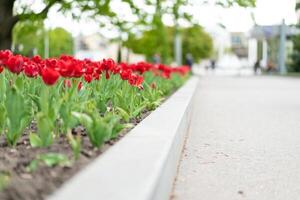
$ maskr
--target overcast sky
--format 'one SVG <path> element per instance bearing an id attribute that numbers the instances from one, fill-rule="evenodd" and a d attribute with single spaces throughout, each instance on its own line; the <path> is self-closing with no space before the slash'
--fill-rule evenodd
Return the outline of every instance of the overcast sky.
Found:
<path id="1" fill-rule="evenodd" d="M 257 0 L 257 8 L 243 8 L 235 7 L 228 9 L 226 9 L 212 5 L 197 5 L 198 0 L 192 0 L 197 3 L 192 8 L 189 8 L 189 10 L 195 17 L 196 21 L 207 28 L 211 28 L 215 26 L 219 23 L 223 24 L 229 31 L 240 31 L 244 32 L 249 30 L 253 25 L 253 21 L 250 13 L 253 12 L 255 17 L 256 22 L 261 25 L 270 25 L 282 23 L 281 22 L 284 18 L 287 24 L 295 24 L 297 20 L 295 10 L 295 0 Z M 87 20 L 81 20 L 81 22 L 75 22 L 70 17 L 66 17 L 58 13 L 53 10 L 49 14 L 47 22 L 47 26 L 54 27 L 60 26 L 65 28 L 70 31 L 73 35 L 84 34 L 90 34 L 99 31 L 99 28 L 97 24 L 91 21 Z M 116 4 L 117 9 L 126 13 L 126 8 L 118 9 Z M 165 19 L 167 23 L 168 23 L 168 19 Z"/>

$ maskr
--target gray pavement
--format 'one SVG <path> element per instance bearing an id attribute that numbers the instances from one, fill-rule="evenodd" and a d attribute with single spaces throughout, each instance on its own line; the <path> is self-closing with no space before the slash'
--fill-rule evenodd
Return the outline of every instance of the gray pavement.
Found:
<path id="1" fill-rule="evenodd" d="M 230 200 L 240 199 L 263 200 L 293 200 L 300 199 L 300 78 L 266 77 L 202 77 L 197 91 L 193 117 L 189 134 L 180 165 L 177 179 L 175 183 L 172 200 Z"/>

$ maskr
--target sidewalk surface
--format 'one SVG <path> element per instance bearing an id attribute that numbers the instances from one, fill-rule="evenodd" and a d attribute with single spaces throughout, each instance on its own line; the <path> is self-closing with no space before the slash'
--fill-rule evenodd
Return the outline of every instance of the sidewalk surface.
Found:
<path id="1" fill-rule="evenodd" d="M 266 77 L 201 77 L 196 96 L 194 113 L 186 145 L 179 168 L 178 175 L 171 200 L 231 200 L 240 199 L 263 200 L 289 200 L 300 199 L 300 78 Z"/>

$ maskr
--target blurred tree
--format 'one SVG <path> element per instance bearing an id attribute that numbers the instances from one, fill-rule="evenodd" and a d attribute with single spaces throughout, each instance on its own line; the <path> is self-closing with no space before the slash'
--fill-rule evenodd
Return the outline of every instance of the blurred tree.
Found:
<path id="1" fill-rule="evenodd" d="M 158 54 L 160 56 L 163 63 L 169 63 L 172 59 L 172 55 L 169 53 L 172 51 L 169 47 L 169 41 L 167 37 L 167 31 L 163 22 L 163 18 L 167 15 L 174 17 L 174 22 L 176 26 L 175 27 L 179 28 L 179 24 L 177 23 L 180 18 L 188 16 L 186 12 L 179 11 L 180 7 L 187 4 L 188 0 L 171 0 L 173 1 L 167 0 L 144 0 L 143 3 L 139 5 L 145 5 L 140 7 L 134 7 L 139 11 L 138 15 L 140 19 L 140 24 L 142 24 L 147 28 L 144 28 L 148 30 L 150 29 L 152 33 L 156 36 L 156 41 L 152 41 L 160 47 L 152 49 L 156 52 L 150 56 L 154 56 L 154 54 Z M 153 10 L 155 12 L 149 12 L 149 10 Z M 173 32 L 177 34 L 177 31 Z M 151 7 L 151 9 L 148 8 Z M 154 39 L 154 37 L 151 38 Z"/>
<path id="2" fill-rule="evenodd" d="M 189 6 L 195 6 L 192 4 L 209 4 L 213 1 L 203 0 L 196 1 L 182 0 L 145 0 L 143 1 L 146 6 L 141 6 L 138 9 L 140 13 L 139 15 L 143 22 L 151 31 L 149 32 L 145 32 L 144 39 L 144 43 L 147 37 L 149 40 L 151 37 L 154 44 L 158 44 L 157 48 L 145 50 L 148 58 L 150 52 L 158 53 L 162 58 L 162 62 L 167 62 L 171 61 L 172 56 L 179 65 L 184 54 L 184 50 L 182 46 L 182 34 L 180 30 L 180 22 L 184 21 L 191 25 L 193 24 L 197 24 L 190 13 L 185 8 Z M 212 3 L 223 7 L 230 7 L 236 5 L 243 7 L 254 7 L 257 0 L 219 0 L 214 2 Z M 174 29 L 173 34 L 174 34 L 171 49 L 170 47 L 165 28 L 165 25 L 162 19 L 165 17 L 171 17 L 173 20 Z M 149 21 L 149 15 L 153 19 Z M 147 43 L 150 45 L 153 47 L 153 44 Z M 150 33 L 154 35 L 154 36 L 150 36 Z M 154 39 L 155 35 L 158 38 Z M 151 9 L 148 9 L 150 5 Z M 131 39 L 133 38 L 131 35 Z"/>
<path id="3" fill-rule="evenodd" d="M 110 22 L 114 30 L 115 31 L 117 32 L 117 36 L 112 39 L 113 42 L 117 42 L 118 43 L 117 62 L 122 62 L 122 49 L 124 41 L 125 40 L 128 38 L 128 35 L 130 31 L 130 29 L 132 29 L 135 24 L 134 22 L 130 22 L 121 18 L 120 17 L 116 15 L 116 16 L 110 18 Z"/>
<path id="4" fill-rule="evenodd" d="M 146 56 L 147 61 L 153 61 L 153 56 L 156 54 L 163 55 L 166 57 L 164 58 L 169 58 L 171 56 L 169 51 L 165 51 L 166 47 L 169 50 L 169 43 L 167 39 L 166 43 L 166 44 L 161 42 L 160 37 L 158 37 L 156 29 L 153 29 L 143 32 L 142 36 L 137 38 L 136 37 L 135 35 L 131 34 L 128 39 L 124 44 L 135 53 L 140 54 L 142 54 Z M 168 38 L 168 36 L 169 35 L 163 34 L 167 36 L 165 37 Z"/>
<path id="5" fill-rule="evenodd" d="M 133 20 L 128 20 L 127 17 L 121 16 L 116 13 L 116 15 L 112 17 L 110 17 L 110 20 L 112 24 L 116 29 L 119 34 L 117 40 L 119 44 L 118 49 L 118 55 L 117 60 L 119 63 L 122 62 L 122 47 L 125 45 L 123 44 L 126 39 L 128 39 L 130 32 L 131 31 L 137 28 L 139 28 L 139 26 L 141 23 L 141 22 L 138 17 L 139 15 L 140 17 L 140 10 L 137 8 L 132 0 L 125 0 L 122 2 L 127 3 L 127 5 L 131 8 L 131 12 L 130 12 L 133 16 L 137 17 L 137 19 L 132 21 Z M 127 63 L 129 60 L 129 52 L 127 55 Z M 128 14 L 130 13 L 125 13 Z"/>
<path id="6" fill-rule="evenodd" d="M 72 0 L 74 1 L 66 0 L 40 0 L 44 7 L 41 9 L 34 9 L 32 5 L 35 1 L 17 0 L 0 0 L 0 49 L 10 49 L 12 41 L 12 31 L 17 22 L 26 20 L 37 21 L 35 20 L 45 19 L 50 9 L 55 5 L 59 12 L 71 12 L 74 18 L 80 18 L 83 12 L 90 17 L 98 18 L 100 16 L 107 16 L 110 18 L 118 18 L 118 20 L 114 20 L 113 24 L 119 28 L 120 32 L 125 32 L 129 29 L 124 29 L 124 20 L 117 17 L 118 11 L 113 12 L 111 9 L 111 2 L 119 2 L 112 0 Z M 150 10 L 144 8 L 145 12 L 140 12 L 141 8 L 137 7 L 137 3 L 133 0 L 118 0 L 121 2 L 126 3 L 133 9 L 134 13 L 138 13 L 140 23 L 145 25 L 156 31 L 155 33 L 163 45 L 158 53 L 161 55 L 163 61 L 170 61 L 169 52 L 171 51 L 168 47 L 168 42 L 166 36 L 166 32 L 164 24 L 162 20 L 165 15 L 172 15 L 175 21 L 175 27 L 180 27 L 177 23 L 180 19 L 189 16 L 181 8 L 185 6 L 188 0 L 144 0 L 147 6 L 152 6 L 154 11 L 153 13 L 148 11 Z M 216 3 L 225 7 L 231 6 L 235 4 L 246 7 L 255 5 L 255 0 L 221 0 Z M 152 20 L 149 25 L 149 15 Z M 174 34 L 180 34 L 176 30 Z M 205 3 L 209 1 L 201 1 Z M 120 41 L 120 46 L 122 45 Z"/>
<path id="7" fill-rule="evenodd" d="M 74 1 L 66 0 L 41 0 L 44 6 L 43 9 L 38 11 L 34 10 L 32 4 L 35 2 L 30 2 L 22 0 L 1 0 L 0 3 L 0 49 L 10 49 L 12 42 L 12 31 L 14 26 L 20 21 L 29 20 L 34 21 L 46 18 L 49 11 L 52 7 L 56 5 L 59 12 L 64 12 L 69 11 L 74 18 L 80 18 L 84 11 L 88 16 L 92 17 L 103 16 L 113 16 L 116 14 L 111 11 L 110 2 L 111 4 L 112 0 L 72 0 Z M 123 2 L 129 3 L 133 6 L 132 0 L 120 0 Z"/>
<path id="8" fill-rule="evenodd" d="M 28 21 L 17 23 L 13 30 L 14 52 L 22 54 L 30 57 L 33 53 L 37 53 L 41 55 L 44 55 L 44 41 L 45 31 L 42 20 L 38 20 L 34 22 Z"/>
<path id="9" fill-rule="evenodd" d="M 300 72 L 300 33 L 292 38 L 293 44 L 293 52 L 291 56 L 291 58 L 292 62 L 288 65 L 288 71 L 291 72 Z M 300 2 L 297 1 L 296 3 L 295 10 L 298 11 L 299 11 L 300 7 Z M 297 27 L 300 28 L 300 24 L 298 20 L 298 22 Z"/>
<path id="10" fill-rule="evenodd" d="M 181 34 L 179 28 L 179 19 L 184 19 L 188 21 L 189 22 L 191 22 L 192 18 L 192 16 L 186 12 L 183 12 L 179 9 L 187 5 L 187 1 L 183 0 L 176 0 L 172 6 L 172 13 L 174 20 L 175 31 L 174 32 L 174 52 L 173 54 L 177 65 L 181 65 L 182 63 L 182 56 L 187 54 L 183 54 L 182 47 L 182 41 Z"/>
<path id="11" fill-rule="evenodd" d="M 35 21 L 46 17 L 49 10 L 55 3 L 60 2 L 62 1 L 60 0 L 45 0 L 45 5 L 44 9 L 39 12 L 35 12 L 30 9 L 30 6 L 26 5 L 28 6 L 23 5 L 20 1 L 14 0 L 1 0 L 0 3 L 0 28 L 1 26 L 0 33 L 0 49 L 9 49 L 11 48 L 12 40 L 12 33 L 14 26 L 18 23 L 16 22 L 22 21 L 27 19 L 31 19 Z M 15 3 L 20 7 L 16 8 L 14 7 Z"/>
<path id="12" fill-rule="evenodd" d="M 62 28 L 56 28 L 54 29 L 49 31 L 49 55 L 51 57 L 58 57 L 62 54 L 72 55 L 74 47 L 73 40 L 71 33 Z"/>
<path id="13" fill-rule="evenodd" d="M 164 63 L 168 63 L 168 62 L 170 58 L 170 54 L 168 46 L 167 34 L 166 31 L 165 26 L 162 20 L 163 14 L 162 14 L 164 11 L 162 7 L 161 2 L 164 0 L 156 0 L 155 3 L 155 15 L 154 13 L 152 24 L 153 22 L 153 29 L 154 33 L 153 33 L 156 37 L 156 41 L 154 42 L 158 45 L 157 46 L 153 48 L 158 50 L 157 51 L 156 53 L 161 57 L 161 61 Z M 159 46 L 161 48 L 156 48 Z"/>
<path id="14" fill-rule="evenodd" d="M 191 54 L 192 55 L 195 62 L 197 62 L 204 58 L 208 58 L 212 55 L 213 51 L 213 43 L 212 39 L 210 35 L 204 31 L 202 27 L 198 25 L 194 25 L 193 27 L 186 28 L 182 30 L 182 58 L 183 62 L 187 54 Z M 185 65 L 186 63 L 184 62 Z"/>
<path id="15" fill-rule="evenodd" d="M 27 56 L 31 56 L 35 54 L 40 54 L 38 55 L 44 56 L 45 47 L 45 43 L 44 41 L 45 37 L 49 37 L 49 50 L 50 48 L 49 57 L 56 57 L 62 54 L 73 54 L 73 39 L 71 34 L 62 28 L 56 28 L 47 32 L 46 31 L 41 20 L 33 22 L 29 21 L 19 22 L 14 28 L 13 33 L 14 49 L 16 53 L 20 53 Z"/>
<path id="16" fill-rule="evenodd" d="M 212 39 L 209 34 L 204 31 L 202 27 L 198 25 L 196 25 L 187 28 L 183 28 L 179 31 L 182 33 L 182 42 L 183 48 L 182 59 L 184 59 L 184 56 L 189 53 L 192 54 L 193 58 L 197 61 L 201 59 L 210 57 L 213 50 L 213 44 Z M 136 39 L 134 35 L 130 35 L 129 39 L 124 44 L 129 48 L 135 53 L 141 54 L 145 55 L 148 61 L 152 61 L 152 58 L 155 53 L 161 52 L 164 44 L 162 44 L 160 38 L 155 34 L 157 30 L 148 30 L 143 33 L 141 37 L 137 38 Z M 166 33 L 167 43 L 167 47 L 169 50 L 167 56 L 170 57 L 175 54 L 174 53 L 173 43 L 175 35 L 174 32 L 176 31 L 174 27 L 165 27 Z"/>
<path id="17" fill-rule="evenodd" d="M 256 0 L 220 0 L 215 3 L 218 5 L 220 5 L 224 7 L 230 7 L 234 5 L 237 5 L 243 7 L 255 7 L 256 3 Z"/>
<path id="18" fill-rule="evenodd" d="M 291 56 L 292 61 L 290 65 L 288 65 L 288 71 L 291 72 L 300 72 L 300 35 L 298 35 L 293 38 L 293 52 Z"/>

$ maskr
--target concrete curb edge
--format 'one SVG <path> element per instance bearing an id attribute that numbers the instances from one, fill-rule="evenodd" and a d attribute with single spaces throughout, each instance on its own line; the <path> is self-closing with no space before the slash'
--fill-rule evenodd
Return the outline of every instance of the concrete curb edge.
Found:
<path id="1" fill-rule="evenodd" d="M 97 200 L 101 199 L 108 200 L 165 200 L 169 199 L 183 146 L 184 140 L 189 127 L 192 110 L 193 97 L 198 83 L 198 77 L 192 77 L 176 92 L 165 102 L 158 108 L 154 111 L 117 143 L 102 155 L 97 158 L 90 164 L 68 181 L 59 189 L 55 193 L 48 197 L 48 200 L 81 200 L 85 199 L 92 200 Z"/>

